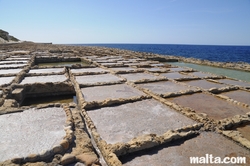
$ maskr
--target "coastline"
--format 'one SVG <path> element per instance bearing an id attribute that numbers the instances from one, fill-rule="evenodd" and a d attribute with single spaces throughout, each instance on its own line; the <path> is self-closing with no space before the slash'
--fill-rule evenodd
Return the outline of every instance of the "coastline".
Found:
<path id="1" fill-rule="evenodd" d="M 165 60 L 163 59 L 166 59 L 167 62 L 171 62 L 175 61 L 191 63 L 197 64 L 210 66 L 223 68 L 230 69 L 245 71 L 250 72 L 250 63 L 244 62 L 219 62 L 215 61 L 203 60 L 195 58 L 187 58 L 182 56 L 172 55 L 165 55 L 153 53 L 144 52 L 127 50 L 123 49 L 114 48 L 98 46 L 86 46 L 89 47 L 95 47 L 109 49 L 128 51 L 140 53 L 142 56 L 150 60 L 157 60 L 157 58 L 160 62 L 164 62 Z"/>

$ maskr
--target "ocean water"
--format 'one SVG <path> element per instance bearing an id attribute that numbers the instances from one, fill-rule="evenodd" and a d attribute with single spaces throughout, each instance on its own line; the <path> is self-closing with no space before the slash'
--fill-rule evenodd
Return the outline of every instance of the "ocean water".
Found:
<path id="1" fill-rule="evenodd" d="M 90 46 L 99 46 L 113 48 L 123 49 L 142 52 L 146 52 L 159 54 L 164 55 L 169 55 L 182 56 L 187 58 L 191 57 L 199 59 L 212 61 L 223 62 L 245 62 L 250 63 L 250 46 L 229 46 L 207 45 L 190 45 L 168 44 L 81 44 L 79 45 Z"/>

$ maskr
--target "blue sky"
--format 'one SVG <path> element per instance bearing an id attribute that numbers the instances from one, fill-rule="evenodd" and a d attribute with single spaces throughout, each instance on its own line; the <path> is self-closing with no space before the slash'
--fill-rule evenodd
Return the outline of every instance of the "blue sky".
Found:
<path id="1" fill-rule="evenodd" d="M 221 45 L 250 45 L 250 0 L 125 0 L 121 1 L 117 0 L 56 0 L 0 0 L 0 29 L 6 30 L 11 34 L 22 40 L 40 42 L 67 43 L 137 43 L 160 44 L 198 44 Z"/>

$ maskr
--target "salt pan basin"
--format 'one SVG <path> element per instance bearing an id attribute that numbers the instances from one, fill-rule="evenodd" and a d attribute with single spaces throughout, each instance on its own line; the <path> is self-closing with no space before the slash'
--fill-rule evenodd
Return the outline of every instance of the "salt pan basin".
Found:
<path id="1" fill-rule="evenodd" d="M 118 68 L 108 68 L 110 69 L 117 72 L 118 71 L 136 71 L 137 69 L 136 68 L 126 67 L 120 67 Z"/>
<path id="2" fill-rule="evenodd" d="M 37 76 L 29 77 L 25 77 L 21 83 L 19 84 L 25 84 L 40 83 L 56 82 L 62 82 L 66 80 L 67 78 L 63 75 L 50 75 L 48 76 Z"/>
<path id="3" fill-rule="evenodd" d="M 214 157 L 219 157 L 222 159 L 225 157 L 246 157 L 246 165 L 250 165 L 249 155 L 250 157 L 250 152 L 244 148 L 236 144 L 232 141 L 227 139 L 221 135 L 215 133 L 209 132 L 205 132 L 194 138 L 183 141 L 184 140 L 179 140 L 163 145 L 146 150 L 144 150 L 130 154 L 129 155 L 120 157 L 121 160 L 124 166 L 144 165 L 148 165 L 153 166 L 153 165 L 162 166 L 168 165 L 173 166 L 182 166 L 203 165 L 207 166 L 216 165 L 216 166 L 221 165 L 226 166 L 229 164 L 196 164 L 190 164 L 190 157 L 204 157 L 208 154 L 210 154 Z M 232 164 L 234 166 L 243 165 L 245 164 Z"/>
<path id="4" fill-rule="evenodd" d="M 146 73 L 132 73 L 130 74 L 121 74 L 120 76 L 124 77 L 125 78 L 129 81 L 136 81 L 146 79 L 153 80 L 159 78 L 160 78 L 160 77 Z"/>
<path id="5" fill-rule="evenodd" d="M 15 63 L 13 64 L 18 63 L 27 63 L 29 61 L 0 61 L 0 64 L 12 64 Z"/>
<path id="6" fill-rule="evenodd" d="M 161 82 L 157 82 L 141 84 L 138 84 L 139 87 L 143 87 L 142 88 L 151 90 L 154 93 L 159 94 L 163 94 L 171 92 L 175 92 L 184 91 L 190 89 L 194 90 L 197 88 L 190 88 L 184 85 L 171 82 L 172 81 L 163 81 Z"/>
<path id="7" fill-rule="evenodd" d="M 227 79 L 218 79 L 217 81 L 221 83 L 232 85 L 240 86 L 246 88 L 250 88 L 250 83 L 246 82 L 239 81 L 235 80 Z"/>
<path id="8" fill-rule="evenodd" d="M 210 73 L 196 72 L 190 72 L 192 73 L 188 73 L 188 74 L 198 77 L 202 78 L 211 77 L 218 77 L 216 75 L 208 74 Z"/>
<path id="9" fill-rule="evenodd" d="M 196 123 L 196 122 L 190 119 L 157 101 L 153 99 L 146 100 L 130 103 L 124 104 L 117 106 L 109 107 L 105 107 L 98 109 L 88 111 L 89 116 L 94 122 L 98 132 L 104 140 L 108 143 L 127 142 L 131 140 L 131 139 L 140 135 L 148 134 L 152 133 L 161 135 L 169 130 L 183 127 L 187 125 L 192 125 Z"/>
<path id="10" fill-rule="evenodd" d="M 1 86 L 5 84 L 10 84 L 11 82 L 15 77 L 0 77 L 0 86 Z"/>
<path id="11" fill-rule="evenodd" d="M 243 115 L 250 111 L 246 108 L 232 103 L 205 93 L 196 93 L 198 94 L 187 95 L 183 95 L 178 97 L 170 98 L 166 99 L 172 102 L 176 103 L 182 106 L 187 107 L 194 109 L 197 113 L 204 113 L 208 115 L 208 117 L 212 118 L 216 120 L 220 120 L 226 118 L 232 117 L 236 115 Z"/>
<path id="12" fill-rule="evenodd" d="M 146 94 L 140 91 L 125 84 L 119 84 L 117 85 L 103 86 L 99 86 L 83 88 L 81 90 L 83 94 L 84 98 L 87 102 L 96 101 L 102 101 L 106 99 L 114 99 L 125 98 L 138 97 Z"/>
<path id="13" fill-rule="evenodd" d="M 224 95 L 230 98 L 240 102 L 243 103 L 250 105 L 250 92 L 241 90 L 236 90 L 238 91 L 232 91 L 224 93 L 221 94 Z"/>
<path id="14" fill-rule="evenodd" d="M 172 72 L 174 73 L 162 73 L 161 75 L 171 79 L 188 78 L 193 78 L 193 76 L 185 75 L 181 74 L 177 72 Z"/>
<path id="15" fill-rule="evenodd" d="M 79 84 L 89 84 L 104 83 L 115 82 L 122 81 L 122 79 L 111 74 L 102 74 L 98 75 L 93 75 L 79 76 L 75 76 L 76 80 Z"/>
<path id="16" fill-rule="evenodd" d="M 19 73 L 22 69 L 2 69 L 1 71 L 0 69 L 0 74 L 15 74 Z"/>
<path id="17" fill-rule="evenodd" d="M 220 88 L 228 86 L 224 84 L 220 84 L 212 82 L 205 80 L 192 80 L 194 81 L 189 81 L 183 82 L 189 85 L 194 86 L 207 90 L 211 88 Z"/>
<path id="18" fill-rule="evenodd" d="M 53 146 L 58 145 L 65 135 L 64 127 L 66 116 L 63 108 L 58 108 L 54 107 L 52 108 L 36 109 L 36 108 L 25 110 L 24 112 L 0 115 L 0 126 L 1 130 L 0 135 L 0 161 L 4 161 L 11 158 L 16 157 L 25 157 L 31 154 L 38 154 L 43 151 L 52 149 Z"/>
<path id="19" fill-rule="evenodd" d="M 100 68 L 82 68 L 80 69 L 71 69 L 71 72 L 74 73 L 87 73 L 91 72 L 95 73 L 104 72 L 109 72 L 107 70 Z"/>
<path id="20" fill-rule="evenodd" d="M 28 72 L 31 73 L 63 73 L 64 72 L 64 68 L 47 68 L 45 69 L 32 69 Z"/>
<path id="21" fill-rule="evenodd" d="M 28 64 L 2 64 L 1 63 L 0 68 L 14 68 L 23 67 L 27 65 Z"/>
<path id="22" fill-rule="evenodd" d="M 170 71 L 176 72 L 181 71 L 186 71 L 191 69 L 176 67 L 178 68 L 170 68 Z"/>

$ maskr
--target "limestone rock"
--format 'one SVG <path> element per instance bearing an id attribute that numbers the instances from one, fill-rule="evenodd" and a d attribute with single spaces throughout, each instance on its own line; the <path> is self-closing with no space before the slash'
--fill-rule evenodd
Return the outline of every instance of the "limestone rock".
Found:
<path id="1" fill-rule="evenodd" d="M 93 164 L 98 164 L 99 166 L 99 160 L 95 154 L 81 154 L 76 156 L 76 160 L 83 163 L 87 166 L 91 166 Z"/>
<path id="2" fill-rule="evenodd" d="M 72 154 L 65 154 L 61 159 L 61 164 L 64 165 L 71 164 L 71 163 L 75 162 L 76 159 L 74 155 Z"/>

